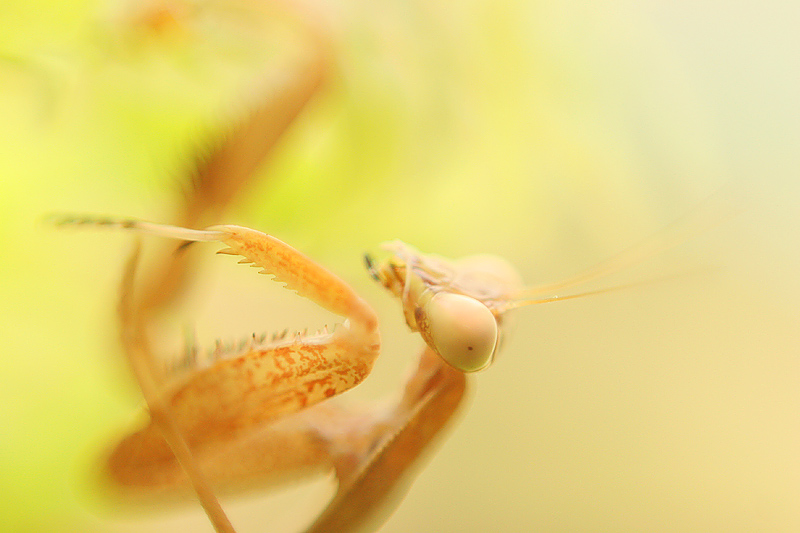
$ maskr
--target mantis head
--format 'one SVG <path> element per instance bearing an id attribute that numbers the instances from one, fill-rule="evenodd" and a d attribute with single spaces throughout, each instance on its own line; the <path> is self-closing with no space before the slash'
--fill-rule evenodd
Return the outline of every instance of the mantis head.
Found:
<path id="1" fill-rule="evenodd" d="M 501 308 L 494 303 L 503 288 L 492 272 L 486 272 L 487 257 L 472 258 L 467 262 L 452 262 L 438 256 L 424 255 L 401 241 L 392 241 L 382 246 L 392 254 L 384 261 L 376 265 L 368 254 L 364 259 L 371 276 L 400 300 L 407 323 L 412 331 L 418 331 L 429 346 L 450 365 L 463 372 L 473 372 L 485 369 L 493 363 L 499 345 L 501 316 Z"/>

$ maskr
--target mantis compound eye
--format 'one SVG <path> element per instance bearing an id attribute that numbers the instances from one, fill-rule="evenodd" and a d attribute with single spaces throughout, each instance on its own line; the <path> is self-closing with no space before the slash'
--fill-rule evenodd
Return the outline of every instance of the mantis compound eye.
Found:
<path id="1" fill-rule="evenodd" d="M 432 346 L 447 363 L 463 372 L 474 372 L 488 367 L 492 363 L 498 336 L 498 327 L 495 318 L 489 309 L 476 299 L 463 295 L 444 292 L 438 292 L 425 305 L 427 337 Z"/>

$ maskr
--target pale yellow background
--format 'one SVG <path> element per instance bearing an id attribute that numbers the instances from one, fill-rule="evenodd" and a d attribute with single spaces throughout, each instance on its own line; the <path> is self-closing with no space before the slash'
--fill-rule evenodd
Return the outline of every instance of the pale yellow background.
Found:
<path id="1" fill-rule="evenodd" d="M 334 269 L 363 293 L 381 315 L 385 349 L 373 375 L 356 394 L 366 400 L 398 385 L 421 341 L 406 332 L 396 304 L 367 278 L 360 255 L 395 237 L 446 256 L 490 251 L 512 260 L 529 283 L 552 281 L 576 272 L 652 234 L 714 193 L 726 199 L 737 216 L 601 286 L 686 272 L 692 275 L 627 291 L 520 310 L 513 334 L 496 366 L 472 378 L 472 394 L 460 420 L 382 531 L 800 531 L 800 102 L 800 11 L 795 2 L 644 1 L 392 2 L 337 2 L 325 8 L 338 36 L 338 74 L 328 93 L 311 107 L 256 186 L 226 220 L 273 232 Z M 121 431 L 140 403 L 117 347 L 113 312 L 122 262 L 130 249 L 131 236 L 109 232 L 63 232 L 41 222 L 49 212 L 86 212 L 168 220 L 191 151 L 238 109 L 236 96 L 269 54 L 259 19 L 221 2 L 203 10 L 185 35 L 132 43 L 126 6 L 97 2 L 5 2 L 0 9 L 0 499 L 0 530 L 6 531 L 210 531 L 198 508 L 163 516 L 110 513 L 92 488 L 91 469 L 101 449 Z M 318 327 L 332 319 L 223 257 L 210 263 L 192 313 L 175 318 L 176 336 L 183 324 L 196 323 L 203 342 L 292 327 Z M 280 531 L 311 519 L 326 489 L 322 483 L 298 494 L 229 509 L 240 531 Z"/>

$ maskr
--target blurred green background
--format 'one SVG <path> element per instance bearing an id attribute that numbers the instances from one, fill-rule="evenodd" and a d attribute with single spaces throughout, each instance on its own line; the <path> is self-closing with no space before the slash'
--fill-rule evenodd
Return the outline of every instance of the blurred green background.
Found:
<path id="1" fill-rule="evenodd" d="M 800 37 L 800 11 L 794 2 L 645 1 L 576 2 L 390 1 L 315 5 L 329 22 L 336 42 L 336 74 L 287 135 L 255 184 L 224 221 L 256 227 L 290 242 L 350 281 L 379 310 L 385 347 L 374 373 L 357 394 L 366 400 L 398 385 L 420 342 L 406 331 L 395 302 L 373 285 L 361 268 L 361 254 L 394 237 L 448 257 L 488 251 L 513 261 L 530 284 L 563 278 L 648 236 L 720 190 L 738 215 L 630 272 L 621 273 L 605 285 L 690 271 L 692 276 L 602 296 L 519 310 L 512 336 L 496 366 L 474 377 L 470 406 L 382 531 L 800 531 L 800 281 L 800 155 Z M 198 2 L 178 20 L 156 32 L 144 30 L 135 2 L 11 1 L 0 6 L 0 397 L 0 531 L 169 531 L 184 527 L 211 530 L 198 509 L 145 517 L 107 512 L 91 481 L 92 465 L 141 404 L 117 347 L 114 311 L 118 280 L 132 238 L 111 232 L 58 231 L 42 221 L 49 213 L 100 213 L 167 221 L 174 215 L 181 180 L 195 153 L 247 109 L 242 94 L 298 36 L 252 13 L 246 3 Z M 175 328 L 194 323 L 204 341 L 329 322 L 309 304 L 222 260 L 209 262 L 186 316 L 175 317 Z M 290 494 L 229 507 L 242 532 L 298 527 L 320 507 L 310 496 Z"/>

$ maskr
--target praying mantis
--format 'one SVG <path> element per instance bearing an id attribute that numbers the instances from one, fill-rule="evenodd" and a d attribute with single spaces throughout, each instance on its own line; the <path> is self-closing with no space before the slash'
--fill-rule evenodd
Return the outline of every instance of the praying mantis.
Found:
<path id="1" fill-rule="evenodd" d="M 378 508 L 396 491 L 406 469 L 413 465 L 456 411 L 466 391 L 466 375 L 490 367 L 501 345 L 506 314 L 515 308 L 615 290 L 619 287 L 563 296 L 546 294 L 569 288 L 608 274 L 655 251 L 649 241 L 572 278 L 544 286 L 523 289 L 516 270 L 502 258 L 479 254 L 454 261 L 419 252 L 399 240 L 383 244 L 389 258 L 377 264 L 368 254 L 364 259 L 370 276 L 399 300 L 407 325 L 422 336 L 426 345 L 398 403 L 358 411 L 324 402 L 357 385 L 367 377 L 380 350 L 378 319 L 371 307 L 342 279 L 289 245 L 268 234 L 241 226 L 221 225 L 199 230 L 127 219 L 67 218 L 61 224 L 105 226 L 187 242 L 217 242 L 228 246 L 216 253 L 241 256 L 239 263 L 252 265 L 300 295 L 346 320 L 332 331 L 247 339 L 237 347 L 215 352 L 209 360 L 187 359 L 182 370 L 171 375 L 156 375 L 143 331 L 146 325 L 132 301 L 135 253 L 124 277 L 120 308 L 124 343 L 148 404 L 151 422 L 123 439 L 109 456 L 105 471 L 113 482 L 133 495 L 160 497 L 194 488 L 218 531 L 233 530 L 210 487 L 227 492 L 257 485 L 269 485 L 315 470 L 334 469 L 339 483 L 336 496 L 307 532 L 356 530 L 373 521 Z"/>
<path id="2" fill-rule="evenodd" d="M 238 226 L 207 226 L 206 221 L 219 219 L 287 128 L 326 81 L 331 51 L 323 31 L 300 23 L 313 43 L 311 60 L 298 66 L 281 93 L 269 95 L 207 158 L 197 162 L 192 187 L 173 226 L 128 219 L 68 218 L 62 223 L 119 228 L 139 234 L 155 235 L 177 242 L 175 250 L 143 276 L 144 283 L 137 284 L 138 254 L 133 253 L 123 276 L 120 303 L 122 344 L 147 404 L 150 421 L 124 438 L 111 452 L 104 468 L 112 483 L 132 498 L 159 499 L 195 493 L 217 531 L 234 531 L 216 495 L 278 485 L 309 473 L 334 470 L 338 482 L 337 493 L 307 532 L 362 530 L 377 527 L 387 515 L 387 504 L 402 495 L 410 470 L 457 412 L 467 389 L 467 374 L 488 369 L 501 349 L 508 313 L 521 306 L 583 296 L 591 293 L 561 295 L 561 291 L 632 265 L 666 246 L 664 242 L 646 245 L 567 280 L 540 287 L 524 288 L 516 270 L 501 258 L 478 255 L 455 261 L 420 252 L 400 241 L 384 244 L 387 260 L 365 259 L 369 275 L 399 300 L 404 322 L 425 341 L 417 366 L 404 383 L 401 394 L 388 402 L 357 408 L 335 404 L 335 397 L 365 380 L 381 348 L 377 314 L 345 281 L 295 248 L 266 233 Z M 221 253 L 237 256 L 345 321 L 331 331 L 250 337 L 235 347 L 218 349 L 208 357 L 187 356 L 174 371 L 160 371 L 147 332 L 188 276 L 187 243 L 219 242 L 227 246 Z"/>

